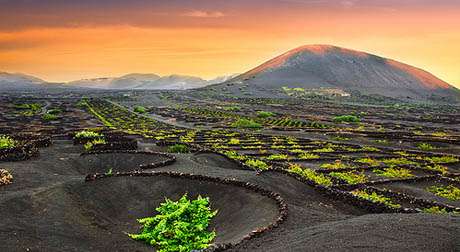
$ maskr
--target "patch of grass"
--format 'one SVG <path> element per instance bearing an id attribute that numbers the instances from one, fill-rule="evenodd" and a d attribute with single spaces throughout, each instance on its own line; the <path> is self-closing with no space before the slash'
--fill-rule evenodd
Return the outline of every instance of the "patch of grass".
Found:
<path id="1" fill-rule="evenodd" d="M 418 148 L 423 151 L 430 151 L 435 149 L 435 147 L 428 143 L 419 143 L 418 145 L 417 143 L 417 148 Z"/>
<path id="2" fill-rule="evenodd" d="M 342 115 L 340 116 L 335 116 L 333 119 L 334 122 L 339 123 L 347 122 L 348 123 L 357 123 L 361 121 L 360 118 L 354 115 Z"/>
<path id="3" fill-rule="evenodd" d="M 2 185 L 6 185 L 11 184 L 13 180 L 13 176 L 12 175 L 8 170 L 4 169 L 0 169 L 0 186 Z"/>
<path id="4" fill-rule="evenodd" d="M 409 178 L 414 176 L 411 171 L 411 170 L 403 168 L 395 168 L 391 167 L 391 168 L 378 169 L 374 169 L 373 172 L 379 176 L 381 176 L 389 178 Z"/>
<path id="5" fill-rule="evenodd" d="M 183 144 L 175 144 L 168 147 L 167 151 L 171 153 L 189 153 L 189 149 L 187 145 Z"/>
<path id="6" fill-rule="evenodd" d="M 396 209 L 401 207 L 401 205 L 393 202 L 390 198 L 386 197 L 375 192 L 368 192 L 368 191 L 364 189 L 365 190 L 356 190 L 351 192 L 351 193 L 359 198 L 370 201 L 370 202 L 383 204 L 391 208 L 392 208 Z"/>
<path id="7" fill-rule="evenodd" d="M 141 114 L 143 114 L 147 112 L 145 107 L 141 106 L 135 106 L 134 108 L 134 112 Z"/>
<path id="8" fill-rule="evenodd" d="M 210 205 L 209 198 L 204 198 L 200 196 L 196 199 L 191 201 L 185 194 L 177 201 L 172 201 L 166 198 L 164 202 L 155 210 L 159 213 L 152 217 L 138 219 L 138 223 L 142 224 L 142 229 L 140 234 L 128 234 L 134 240 L 144 241 L 152 246 L 156 246 L 159 252 L 184 251 L 195 251 L 205 249 L 209 246 L 216 236 L 216 231 L 208 231 L 210 221 L 217 215 L 217 211 L 212 211 Z"/>
<path id="9" fill-rule="evenodd" d="M 453 185 L 449 185 L 447 186 L 432 186 L 427 188 L 426 190 L 440 197 L 441 197 L 454 201 L 460 200 L 460 188 L 457 187 Z"/>
<path id="10" fill-rule="evenodd" d="M 257 113 L 257 117 L 260 118 L 264 119 L 274 116 L 275 114 L 271 112 L 263 111 L 258 111 Z"/>
<path id="11" fill-rule="evenodd" d="M 250 159 L 245 161 L 245 165 L 246 165 L 255 170 L 259 170 L 264 171 L 262 170 L 267 170 L 271 167 L 268 164 L 263 161 L 254 159 Z"/>
<path id="12" fill-rule="evenodd" d="M 3 149 L 8 149 L 13 148 L 17 145 L 17 141 L 16 141 L 10 137 L 6 135 L 0 135 L 0 150 Z"/>
<path id="13" fill-rule="evenodd" d="M 263 126 L 259 123 L 258 123 L 251 119 L 239 118 L 241 119 L 239 119 L 231 124 L 231 127 L 240 128 L 245 128 L 258 129 L 262 127 Z"/>
<path id="14" fill-rule="evenodd" d="M 319 173 L 307 168 L 302 168 L 300 165 L 296 164 L 290 164 L 287 170 L 288 172 L 296 174 L 302 177 L 315 183 L 316 184 L 329 187 L 333 184 L 331 179 L 323 174 Z"/>
<path id="15" fill-rule="evenodd" d="M 330 172 L 329 175 L 336 178 L 346 182 L 346 183 L 351 185 L 365 183 L 368 181 L 367 177 L 364 173 L 360 172 Z"/>

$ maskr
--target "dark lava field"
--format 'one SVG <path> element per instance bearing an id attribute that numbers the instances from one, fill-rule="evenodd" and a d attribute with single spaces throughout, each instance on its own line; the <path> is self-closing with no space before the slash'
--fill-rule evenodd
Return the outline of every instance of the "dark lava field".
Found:
<path id="1" fill-rule="evenodd" d="M 0 97 L 0 251 L 155 251 L 155 247 L 132 239 L 127 234 L 139 232 L 138 219 L 153 215 L 156 207 L 167 198 L 178 200 L 184 193 L 193 198 L 199 195 L 208 197 L 212 208 L 219 211 L 208 227 L 217 233 L 208 251 L 460 251 L 460 106 L 450 104 L 408 103 L 391 100 L 372 101 L 322 97 L 317 95 L 305 97 L 299 90 L 284 89 L 289 98 L 230 97 L 207 90 L 189 91 L 82 91 L 61 89 L 50 93 L 43 91 L 2 93 Z"/>

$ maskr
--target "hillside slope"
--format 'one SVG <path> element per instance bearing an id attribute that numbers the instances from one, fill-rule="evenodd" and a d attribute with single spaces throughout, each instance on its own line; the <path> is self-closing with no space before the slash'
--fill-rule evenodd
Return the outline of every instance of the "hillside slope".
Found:
<path id="1" fill-rule="evenodd" d="M 341 91 L 366 95 L 380 95 L 393 98 L 408 100 L 440 100 L 449 101 L 460 100 L 460 94 L 459 90 L 424 70 L 413 67 L 403 63 L 362 52 L 326 45 L 312 45 L 297 48 L 279 56 L 239 76 L 228 81 L 223 85 L 215 85 L 214 89 L 224 88 L 228 92 L 239 96 L 241 90 L 247 90 L 244 92 L 257 96 L 264 96 L 283 95 L 279 92 L 283 87 L 311 89 L 336 89 Z"/>

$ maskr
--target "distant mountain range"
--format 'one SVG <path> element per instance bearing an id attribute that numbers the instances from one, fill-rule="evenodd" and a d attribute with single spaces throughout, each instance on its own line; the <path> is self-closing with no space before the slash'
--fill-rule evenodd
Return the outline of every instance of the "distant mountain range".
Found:
<path id="1" fill-rule="evenodd" d="M 202 87 L 213 84 L 225 81 L 238 75 L 223 76 L 210 80 L 206 80 L 199 77 L 180 75 L 161 76 L 154 74 L 141 74 L 135 73 L 122 76 L 121 77 L 105 78 L 84 79 L 65 83 L 50 83 L 32 76 L 21 74 L 0 72 L 0 89 L 28 89 L 50 87 L 58 87 L 62 88 L 69 87 L 90 88 L 107 89 L 135 89 L 158 90 L 183 90 Z"/>
<path id="2" fill-rule="evenodd" d="M 52 84 L 34 77 L 22 74 L 0 73 L 0 89 L 17 89 L 40 88 L 46 87 L 116 89 L 128 90 L 132 89 L 163 90 L 177 90 L 198 89 L 206 92 L 210 91 L 237 97 L 279 97 L 288 96 L 300 90 L 306 93 L 315 95 L 324 93 L 342 96 L 351 96 L 360 97 L 369 96 L 388 97 L 400 100 L 427 101 L 460 102 L 460 91 L 426 71 L 397 61 L 358 51 L 327 45 L 308 45 L 291 50 L 243 74 L 219 77 L 212 80 L 205 80 L 199 77 L 179 75 L 160 76 L 155 74 L 130 74 L 119 77 L 108 78 L 85 79 L 66 83 Z"/>
<path id="3" fill-rule="evenodd" d="M 297 48 L 287 52 L 259 66 L 224 83 L 211 86 L 204 88 L 237 96 L 243 95 L 277 97 L 287 95 L 281 91 L 297 88 L 308 90 L 334 90 L 343 94 L 357 92 L 364 95 L 376 95 L 406 100 L 433 100 L 460 101 L 460 91 L 452 86 L 424 70 L 399 62 L 363 52 L 327 45 L 310 45 Z"/>

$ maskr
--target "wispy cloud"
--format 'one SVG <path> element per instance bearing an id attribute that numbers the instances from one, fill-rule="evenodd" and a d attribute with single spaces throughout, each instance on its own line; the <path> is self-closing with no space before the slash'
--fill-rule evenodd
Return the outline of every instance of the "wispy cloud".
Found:
<path id="1" fill-rule="evenodd" d="M 227 16 L 223 12 L 217 11 L 208 11 L 198 10 L 194 10 L 192 11 L 186 12 L 182 14 L 182 16 L 198 18 L 219 18 Z"/>

